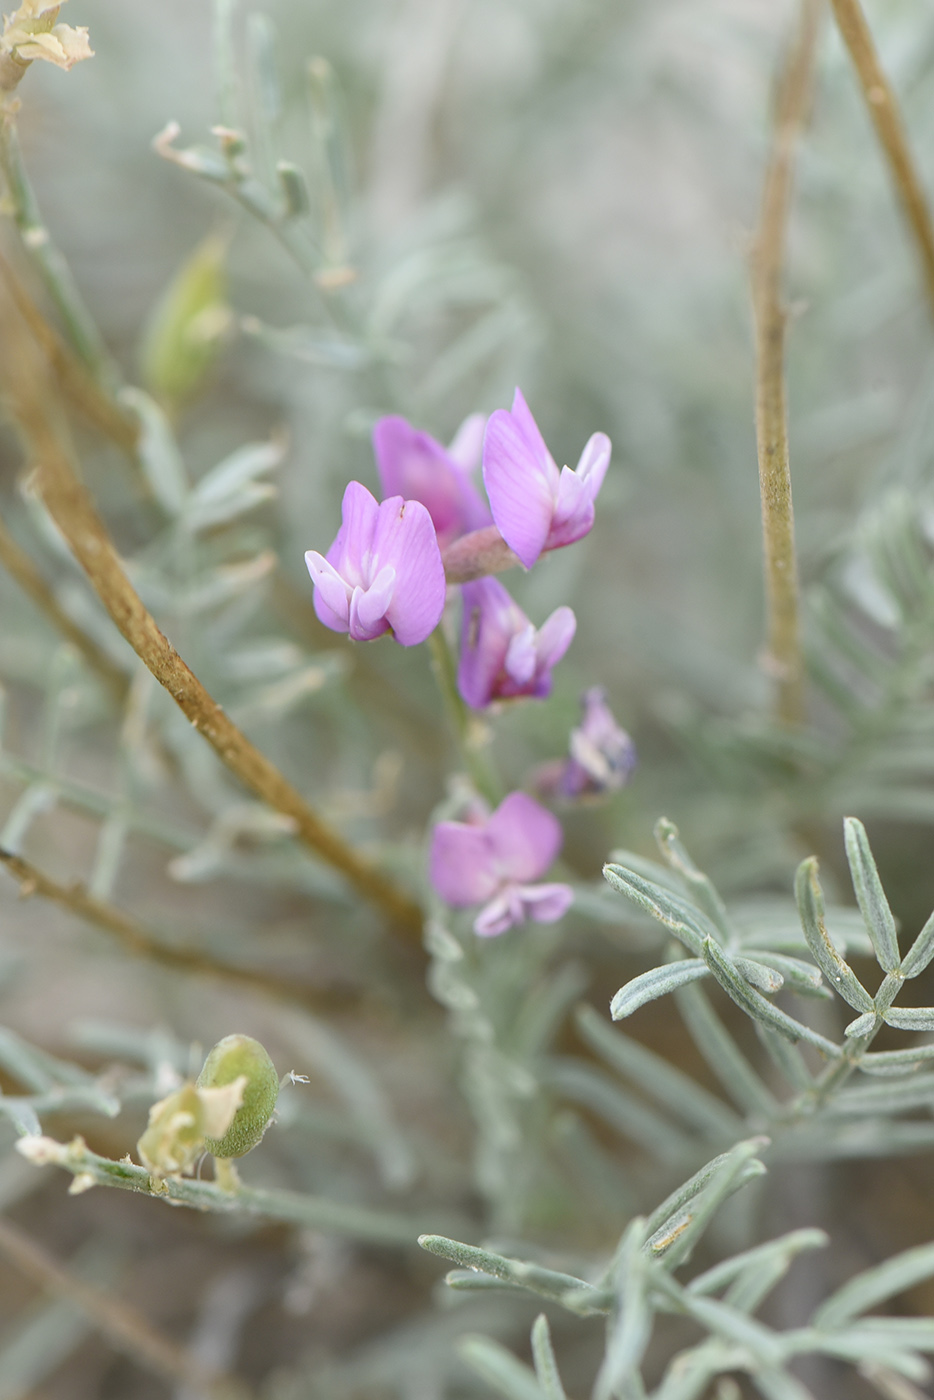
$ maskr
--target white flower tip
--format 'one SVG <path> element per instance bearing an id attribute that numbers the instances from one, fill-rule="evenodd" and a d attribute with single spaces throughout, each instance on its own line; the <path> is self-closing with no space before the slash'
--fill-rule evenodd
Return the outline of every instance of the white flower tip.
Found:
<path id="1" fill-rule="evenodd" d="M 37 1165 L 57 1164 L 61 1161 L 66 1150 L 64 1145 L 49 1137 L 41 1135 L 29 1135 L 18 1139 L 15 1144 L 16 1149 L 23 1157 Z"/>

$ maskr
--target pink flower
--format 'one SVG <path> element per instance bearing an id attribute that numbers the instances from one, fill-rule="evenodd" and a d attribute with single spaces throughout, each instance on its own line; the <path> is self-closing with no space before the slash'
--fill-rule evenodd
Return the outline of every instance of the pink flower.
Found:
<path id="1" fill-rule="evenodd" d="M 534 884 L 556 858 L 564 839 L 559 820 L 524 793 L 514 792 L 485 820 L 474 822 L 440 822 L 434 829 L 430 854 L 430 881 L 437 892 L 450 906 L 461 907 L 484 903 L 472 927 L 479 936 L 495 936 L 528 919 L 538 922 L 553 922 L 561 918 L 573 902 L 573 890 L 567 884 Z"/>
<path id="2" fill-rule="evenodd" d="M 416 429 L 400 416 L 381 417 L 373 428 L 373 447 L 383 495 L 401 495 L 407 500 L 416 500 L 425 505 L 431 517 L 442 549 L 465 533 L 487 526 L 491 520 L 490 512 L 470 478 L 479 461 L 485 423 L 484 414 L 475 414 L 465 420 L 448 449 L 427 433 Z"/>
<path id="3" fill-rule="evenodd" d="M 605 433 L 592 434 L 574 471 L 565 465 L 560 472 L 518 387 L 511 411 L 496 410 L 488 421 L 483 448 L 483 476 L 495 523 L 505 541 L 526 568 L 531 568 L 542 552 L 573 543 L 588 533 L 594 521 L 594 502 L 602 484 L 610 459 L 611 443 Z"/>
<path id="4" fill-rule="evenodd" d="M 434 527 L 427 509 L 421 503 L 394 496 L 378 504 L 366 488 L 354 480 L 348 484 L 343 499 L 341 527 L 326 557 L 309 550 L 304 557 L 315 587 L 314 604 L 319 620 L 334 631 L 348 632 L 353 640 L 371 640 L 391 630 L 395 640 L 406 647 L 424 641 L 437 625 L 444 609 L 446 590 L 444 571 Z"/>
<path id="5" fill-rule="evenodd" d="M 637 762 L 635 747 L 628 733 L 618 725 L 606 702 L 606 693 L 602 687 L 592 687 L 583 693 L 581 700 L 583 715 L 581 725 L 570 732 L 570 756 L 563 761 L 548 765 L 539 772 L 534 786 L 547 796 L 574 800 L 596 797 L 619 790 L 626 784 Z"/>
<path id="6" fill-rule="evenodd" d="M 484 708 L 494 700 L 522 696 L 542 698 L 551 693 L 553 668 L 565 654 L 575 634 L 577 620 L 569 607 L 559 607 L 538 631 L 496 578 L 488 577 L 463 585 L 462 641 L 457 685 L 466 703 L 476 709 Z"/>

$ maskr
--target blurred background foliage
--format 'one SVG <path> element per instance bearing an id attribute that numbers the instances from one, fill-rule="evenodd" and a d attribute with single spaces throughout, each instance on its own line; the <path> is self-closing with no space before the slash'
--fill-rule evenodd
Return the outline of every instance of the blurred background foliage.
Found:
<path id="1" fill-rule="evenodd" d="M 165 447 L 144 475 L 89 431 L 79 435 L 82 468 L 142 594 L 181 653 L 248 734 L 341 830 L 418 883 L 424 826 L 456 761 L 425 654 L 351 645 L 316 623 L 302 553 L 332 540 L 347 479 L 376 486 L 368 429 L 379 414 L 398 411 L 446 441 L 468 413 L 507 405 L 519 382 L 559 463 L 574 463 L 592 430 L 610 433 L 615 455 L 591 536 L 508 584 L 537 624 L 560 602 L 574 606 L 580 627 L 549 704 L 519 706 L 494 719 L 494 752 L 509 788 L 564 751 L 583 688 L 602 683 L 641 755 L 632 784 L 604 806 L 566 813 L 565 863 L 575 879 L 593 882 L 612 847 L 651 852 L 653 819 L 665 811 L 726 893 L 788 893 L 795 862 L 817 848 L 829 893 L 849 903 L 839 820 L 848 810 L 866 818 L 895 911 L 913 928 L 934 905 L 931 670 L 934 613 L 931 324 L 914 258 L 846 53 L 827 19 L 810 124 L 799 151 L 788 263 L 790 436 L 801 571 L 808 594 L 812 729 L 792 742 L 768 723 L 769 684 L 758 663 L 764 622 L 747 259 L 769 139 L 770 91 L 793 8 L 760 0 L 282 0 L 232 14 L 235 90 L 217 95 L 211 6 L 72 0 L 68 22 L 88 25 L 96 57 L 66 76 L 36 64 L 22 84 L 21 148 L 44 215 L 126 381 L 160 394 L 205 514 L 199 527 L 174 524 L 152 481 L 167 481 Z M 264 1039 L 278 1065 L 314 1076 L 296 1127 L 263 1147 L 266 1179 L 349 1200 L 422 1199 L 475 1210 L 465 1110 L 449 1096 L 453 1060 L 415 960 L 232 781 L 111 630 L 35 503 L 19 491 L 20 451 L 9 431 L 0 440 L 2 519 L 39 562 L 61 601 L 132 679 L 123 715 L 1 572 L 4 838 L 64 882 L 78 878 L 176 940 L 307 983 L 364 985 L 364 1009 L 316 1022 L 251 994 L 126 959 L 95 932 L 2 884 L 7 1024 L 36 1043 L 97 1068 L 114 1058 L 157 1064 L 237 1028 Z M 96 1191 L 75 1203 L 12 1166 L 0 1189 L 27 1227 L 123 1287 L 171 1332 L 221 1345 L 272 1398 L 308 1394 L 437 1394 L 463 1317 L 427 1311 L 431 1262 L 232 1220 L 192 1218 Z M 646 928 L 621 914 L 495 952 L 504 987 L 534 981 L 572 955 L 545 1019 L 552 1031 L 588 979 L 596 1006 L 645 964 Z M 175 120 L 175 149 L 212 144 L 211 126 L 244 127 L 255 172 L 278 194 L 277 159 L 305 169 L 311 208 L 295 217 L 300 259 L 223 190 L 158 157 L 151 141 Z M 934 13 L 920 0 L 870 7 L 883 63 L 901 99 L 925 186 L 934 191 Z M 71 1397 L 164 1394 L 161 1384 L 77 1332 L 70 1363 L 0 1393 Z M 199 314 L 189 395 L 160 369 L 156 339 L 174 332 L 165 296 L 182 269 Z M 606 1224 L 570 1217 L 567 1186 L 546 1182 L 528 1213 L 543 1239 L 593 1247 Z M 849 1231 L 833 1273 L 909 1241 L 902 1211 Z M 804 1189 L 783 1177 L 770 1208 L 776 1228 L 815 1220 L 830 1180 L 809 1167 Z M 606 1198 L 640 1199 L 584 1121 L 566 1130 Z M 269 443 L 243 465 L 239 505 L 212 515 L 208 473 L 246 443 Z M 97 1149 L 119 1157 L 140 1128 L 72 1119 Z M 662 1013 L 638 1032 L 675 1060 L 686 1053 L 679 1024 Z M 513 1315 L 479 1297 L 468 1327 L 509 1333 Z M 906 1202 L 920 1195 L 910 1164 L 897 1182 Z M 40 1357 L 60 1324 L 37 1316 Z M 143 1053 L 153 1026 L 171 1027 L 166 1045 Z M 586 1375 L 591 1340 L 574 1340 Z M 19 1285 L 5 1278 L 11 1318 Z"/>

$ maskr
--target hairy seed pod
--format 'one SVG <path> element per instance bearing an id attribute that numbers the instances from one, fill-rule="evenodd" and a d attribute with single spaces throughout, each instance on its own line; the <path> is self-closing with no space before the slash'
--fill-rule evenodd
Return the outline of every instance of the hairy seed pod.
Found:
<path id="1" fill-rule="evenodd" d="M 228 1129 L 221 1138 L 205 1137 L 205 1148 L 217 1158 L 237 1158 L 246 1154 L 260 1142 L 275 1108 L 279 1089 L 279 1076 L 267 1052 L 257 1040 L 245 1035 L 232 1034 L 219 1041 L 209 1053 L 197 1082 L 199 1088 L 211 1088 L 224 1086 L 243 1076 L 246 1080 L 242 1101 Z"/>

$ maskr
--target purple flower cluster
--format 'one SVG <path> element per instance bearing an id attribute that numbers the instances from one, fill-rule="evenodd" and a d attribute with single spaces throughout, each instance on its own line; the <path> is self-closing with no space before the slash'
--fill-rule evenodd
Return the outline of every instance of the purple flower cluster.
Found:
<path id="1" fill-rule="evenodd" d="M 610 461 L 611 443 L 602 432 L 589 438 L 575 470 L 558 468 L 519 389 L 510 410 L 468 417 L 448 447 L 398 416 L 383 417 L 374 425 L 373 445 L 383 498 L 380 503 L 359 482 L 351 482 L 344 493 L 341 528 L 326 556 L 310 549 L 304 557 L 314 585 L 314 607 L 323 625 L 364 642 L 388 633 L 404 647 L 425 641 L 441 621 L 452 581 L 462 583 L 462 632 L 457 684 L 466 705 L 477 710 L 521 697 L 543 698 L 551 693 L 553 670 L 572 642 L 577 622 L 570 607 L 558 607 L 538 630 L 493 574 L 518 562 L 529 570 L 544 552 L 579 541 L 593 527 L 595 501 Z M 452 906 L 484 905 L 473 926 L 480 936 L 493 936 L 528 919 L 546 923 L 560 918 L 573 900 L 569 885 L 537 883 L 559 851 L 563 837 L 558 820 L 526 794 L 514 792 L 494 812 L 466 822 L 439 822 L 433 834 L 429 872 L 436 891 Z M 633 763 L 631 743 L 612 718 L 598 690 L 584 696 L 585 722 L 572 736 L 571 756 L 555 779 L 550 795 L 571 798 L 621 785 Z M 480 463 L 489 506 L 472 478 Z"/>

